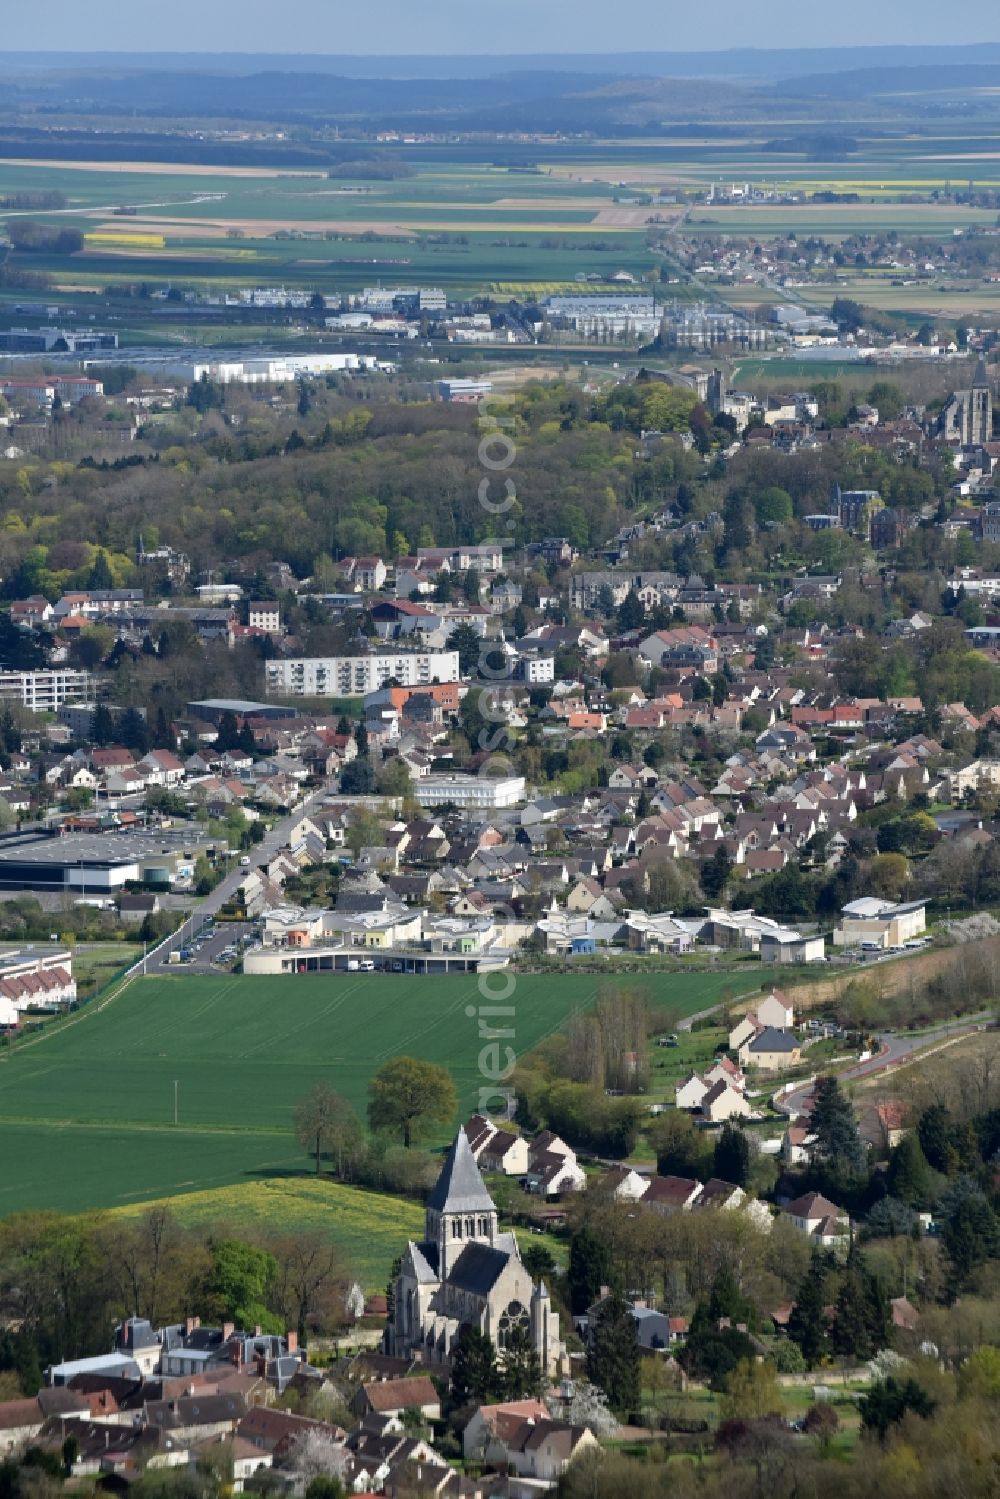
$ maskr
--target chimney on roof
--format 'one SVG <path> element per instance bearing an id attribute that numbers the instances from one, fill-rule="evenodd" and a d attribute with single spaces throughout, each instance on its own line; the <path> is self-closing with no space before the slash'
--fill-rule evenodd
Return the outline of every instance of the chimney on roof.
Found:
<path id="1" fill-rule="evenodd" d="M 297 1331 L 293 1330 L 286 1331 L 286 1340 L 287 1350 L 290 1355 L 298 1352 L 298 1338 Z"/>
<path id="2" fill-rule="evenodd" d="M 223 1341 L 228 1341 L 232 1336 L 235 1331 L 235 1324 L 231 1322 L 224 1322 L 222 1328 L 222 1337 Z"/>

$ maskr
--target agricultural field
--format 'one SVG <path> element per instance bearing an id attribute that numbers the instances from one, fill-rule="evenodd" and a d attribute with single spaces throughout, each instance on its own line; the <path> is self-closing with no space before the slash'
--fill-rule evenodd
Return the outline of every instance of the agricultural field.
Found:
<path id="1" fill-rule="evenodd" d="M 802 153 L 763 148 L 759 124 L 723 137 L 547 146 L 520 167 L 485 160 L 486 148 L 426 144 L 405 152 L 408 175 L 394 179 L 337 179 L 316 170 L 205 167 L 184 164 L 0 160 L 0 194 L 53 191 L 65 194 L 66 209 L 31 213 L 31 217 L 79 228 L 87 237 L 84 252 L 68 257 L 31 257 L 64 291 L 98 294 L 114 282 L 175 280 L 205 290 L 278 283 L 331 293 L 355 290 L 376 278 L 430 282 L 456 294 L 537 295 L 578 285 L 576 277 L 627 271 L 638 277 L 658 271 L 662 261 L 645 242 L 651 223 L 661 235 L 683 216 L 683 233 L 703 237 L 773 233 L 790 229 L 836 239 L 867 228 L 950 237 L 958 227 L 996 225 L 992 211 L 929 201 L 927 195 L 974 176 L 987 185 L 1000 175 L 1000 141 L 991 132 L 860 139 L 856 153 L 827 163 L 807 162 Z M 655 202 L 656 193 L 704 193 L 711 182 L 745 181 L 809 195 L 818 191 L 858 194 L 862 202 L 743 205 Z"/>
<path id="2" fill-rule="evenodd" d="M 512 1046 L 522 1055 L 597 999 L 604 975 L 499 975 L 489 980 L 494 994 L 504 996 L 510 976 L 516 983 L 510 998 L 483 999 L 474 978 L 455 976 L 427 981 L 376 975 L 285 977 L 170 977 L 138 979 L 100 1010 L 87 1008 L 47 1034 L 30 1038 L 0 1052 L 0 1147 L 5 1165 L 0 1185 L 0 1213 L 27 1207 L 78 1210 L 125 1205 L 273 1177 L 303 1169 L 305 1162 L 290 1133 L 294 1106 L 316 1080 L 327 1080 L 364 1113 L 369 1077 L 384 1061 L 397 1054 L 411 1054 L 448 1065 L 458 1087 L 463 1115 L 473 1111 L 479 1101 L 479 1006 L 511 1005 Z M 770 974 L 755 964 L 745 971 L 677 971 L 614 979 L 615 984 L 635 984 L 649 995 L 656 1023 L 669 1025 L 725 999 L 756 991 Z"/>
<path id="3" fill-rule="evenodd" d="M 943 240 L 951 238 L 956 230 L 972 227 L 995 228 L 996 211 L 949 203 L 904 203 L 882 199 L 874 202 L 845 203 L 802 203 L 716 206 L 706 204 L 692 211 L 685 221 L 685 235 L 702 237 L 731 236 L 772 236 L 794 230 L 799 236 L 814 235 L 830 240 L 842 239 L 852 235 L 896 230 L 900 235 L 919 235 Z"/>
<path id="4" fill-rule="evenodd" d="M 86 238 L 85 251 L 70 257 L 34 257 L 32 263 L 72 289 L 99 291 L 112 281 L 181 279 L 202 289 L 251 283 L 309 287 L 330 292 L 356 288 L 379 277 L 428 280 L 457 292 L 479 290 L 491 282 L 573 284 L 577 272 L 648 271 L 653 261 L 642 240 L 647 212 L 616 208 L 609 184 L 578 185 L 546 173 L 518 173 L 477 163 L 423 164 L 413 176 L 394 181 L 344 182 L 307 172 L 166 169 L 140 164 L 31 164 L 0 161 L 0 194 L 54 190 L 66 195 L 67 208 L 30 217 L 79 228 Z"/>

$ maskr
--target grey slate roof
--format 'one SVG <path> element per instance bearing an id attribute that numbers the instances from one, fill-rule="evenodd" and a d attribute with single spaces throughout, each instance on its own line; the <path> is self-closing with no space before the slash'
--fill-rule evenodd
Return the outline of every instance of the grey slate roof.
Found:
<path id="1" fill-rule="evenodd" d="M 427 1200 L 428 1208 L 444 1213 L 459 1213 L 494 1212 L 495 1208 L 483 1181 L 464 1130 L 460 1128 L 446 1158 L 440 1175 Z"/>
<path id="2" fill-rule="evenodd" d="M 793 1052 L 800 1044 L 794 1033 L 770 1027 L 765 1027 L 749 1042 L 749 1051 L 754 1052 Z"/>
<path id="3" fill-rule="evenodd" d="M 411 1240 L 408 1245 L 408 1252 L 416 1280 L 421 1283 L 435 1283 L 438 1278 L 436 1264 L 437 1255 L 436 1250 L 438 1246 L 427 1243 L 417 1243 Z"/>
<path id="4" fill-rule="evenodd" d="M 447 1276 L 451 1286 L 483 1296 L 487 1295 L 508 1265 L 510 1256 L 503 1251 L 479 1242 L 470 1242 L 465 1247 Z"/>

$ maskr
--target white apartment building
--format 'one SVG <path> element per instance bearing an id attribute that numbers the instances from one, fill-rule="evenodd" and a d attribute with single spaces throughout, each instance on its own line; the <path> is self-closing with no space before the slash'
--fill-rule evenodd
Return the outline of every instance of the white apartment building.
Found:
<path id="1" fill-rule="evenodd" d="M 268 661 L 266 665 L 267 695 L 318 697 L 334 695 L 362 696 L 383 688 L 392 680 L 405 687 L 460 681 L 458 651 L 376 651 L 364 655 L 326 658 L 318 657 Z"/>
<path id="2" fill-rule="evenodd" d="M 495 778 L 457 774 L 433 774 L 413 783 L 412 793 L 423 808 L 452 804 L 461 809 L 496 811 L 512 807 L 525 800 L 526 786 L 525 777 L 515 776 Z"/>
<path id="3" fill-rule="evenodd" d="M 39 671 L 0 671 L 0 702 L 18 702 L 31 711 L 40 713 L 54 712 L 67 703 L 87 703 L 91 692 L 89 672 L 72 669 L 56 669 Z"/>
<path id="4" fill-rule="evenodd" d="M 260 629 L 268 633 L 275 634 L 280 633 L 280 604 L 275 601 L 251 601 L 248 607 L 248 627 Z"/>
<path id="5" fill-rule="evenodd" d="M 524 655 L 519 658 L 517 665 L 517 673 L 520 680 L 531 685 L 555 682 L 555 665 L 554 656 L 532 655 Z"/>

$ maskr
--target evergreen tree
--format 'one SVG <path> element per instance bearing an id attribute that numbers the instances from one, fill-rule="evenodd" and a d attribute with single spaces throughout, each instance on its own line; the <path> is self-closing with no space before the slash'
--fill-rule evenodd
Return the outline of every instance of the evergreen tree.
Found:
<path id="1" fill-rule="evenodd" d="M 626 632 L 640 628 L 644 622 L 645 614 L 643 606 L 634 589 L 630 589 L 618 610 L 617 617 L 619 627 L 622 632 Z"/>
<path id="2" fill-rule="evenodd" d="M 118 727 L 118 736 L 121 744 L 140 755 L 145 754 L 149 747 L 148 734 L 146 722 L 141 713 L 135 707 L 130 707 L 122 714 Z"/>
<path id="3" fill-rule="evenodd" d="M 227 710 L 221 714 L 217 728 L 217 738 L 214 747 L 221 753 L 236 749 L 239 745 L 239 729 L 235 714 Z"/>
<path id="4" fill-rule="evenodd" d="M 111 743 L 115 734 L 115 725 L 113 715 L 106 704 L 99 703 L 95 709 L 93 717 L 90 737 L 97 746 L 105 746 Z"/>
<path id="5" fill-rule="evenodd" d="M 500 1379 L 495 1348 L 491 1340 L 477 1329 L 465 1323 L 460 1330 L 452 1362 L 451 1388 L 455 1403 L 460 1406 L 472 1402 L 483 1402 L 494 1398 L 500 1391 Z"/>
<path id="6" fill-rule="evenodd" d="M 911 1206 L 927 1206 L 934 1191 L 934 1176 L 920 1143 L 918 1135 L 911 1131 L 904 1136 L 892 1152 L 887 1180 L 890 1194 Z"/>
<path id="7" fill-rule="evenodd" d="M 732 868 L 732 859 L 721 841 L 717 846 L 711 858 L 706 861 L 701 870 L 701 883 L 703 892 L 709 900 L 717 900 L 722 896 Z"/>
<path id="8" fill-rule="evenodd" d="M 817 1138 L 813 1152 L 814 1158 L 842 1171 L 854 1173 L 863 1170 L 865 1158 L 859 1131 L 850 1102 L 833 1075 L 818 1077 L 814 1090 L 814 1100 L 810 1118 L 811 1127 Z"/>
<path id="9" fill-rule="evenodd" d="M 917 1136 L 924 1156 L 933 1169 L 945 1174 L 954 1173 L 957 1164 L 952 1141 L 952 1121 L 950 1113 L 945 1105 L 938 1103 L 930 1106 L 924 1111 L 917 1123 Z"/>
<path id="10" fill-rule="evenodd" d="M 753 1302 L 742 1293 L 731 1265 L 723 1263 L 717 1271 L 713 1281 L 707 1306 L 708 1319 L 714 1326 L 722 1319 L 728 1319 L 733 1325 L 744 1324 L 751 1329 L 756 1319 L 756 1311 Z"/>
<path id="11" fill-rule="evenodd" d="M 97 554 L 88 576 L 87 588 L 97 590 L 109 590 L 114 588 L 114 578 L 106 552 L 102 548 Z"/>
<path id="12" fill-rule="evenodd" d="M 887 1299 L 877 1278 L 871 1273 L 860 1251 L 851 1247 L 836 1304 L 832 1338 L 834 1351 L 842 1357 L 853 1357 L 861 1361 L 868 1360 L 889 1343 L 891 1332 L 891 1313 Z"/>
<path id="13" fill-rule="evenodd" d="M 978 1187 L 970 1181 L 967 1190 L 962 1191 L 953 1205 L 946 1208 L 944 1199 L 940 1207 L 946 1213 L 942 1234 L 943 1241 L 954 1266 L 957 1285 L 963 1284 L 974 1269 L 1000 1253 L 1000 1224 L 994 1211 Z"/>
<path id="14" fill-rule="evenodd" d="M 827 1303 L 826 1293 L 830 1267 L 830 1258 L 823 1250 L 815 1250 L 809 1268 L 799 1287 L 788 1325 L 788 1336 L 798 1345 L 808 1367 L 813 1368 L 829 1351 L 829 1333 L 825 1308 Z"/>
<path id="15" fill-rule="evenodd" d="M 588 1379 L 605 1391 L 612 1409 L 621 1415 L 628 1416 L 638 1408 L 640 1400 L 640 1356 L 636 1323 L 629 1306 L 618 1294 L 606 1298 L 591 1323 L 587 1362 Z"/>
<path id="16" fill-rule="evenodd" d="M 602 1287 L 608 1282 L 610 1271 L 610 1256 L 607 1246 L 587 1227 L 583 1226 L 574 1233 L 571 1241 L 567 1274 L 567 1284 L 571 1310 L 574 1315 L 583 1315 L 598 1298 Z"/>
<path id="17" fill-rule="evenodd" d="M 909 1411 L 925 1419 L 933 1414 L 936 1403 L 913 1377 L 902 1381 L 890 1376 L 873 1386 L 870 1392 L 859 1401 L 863 1430 L 876 1432 L 880 1440 L 884 1442 L 891 1426 L 900 1422 Z"/>
<path id="18" fill-rule="evenodd" d="M 503 1398 L 507 1400 L 518 1400 L 539 1396 L 542 1386 L 542 1369 L 528 1330 L 522 1327 L 515 1327 L 508 1337 L 504 1351 L 501 1375 Z"/>
<path id="19" fill-rule="evenodd" d="M 469 677 L 476 674 L 480 659 L 483 642 L 473 627 L 466 623 L 460 623 L 447 638 L 446 646 L 449 651 L 457 651 L 459 656 L 459 666 L 462 677 Z"/>
<path id="20" fill-rule="evenodd" d="M 731 1121 L 726 1121 L 715 1145 L 713 1168 L 715 1176 L 725 1181 L 745 1188 L 749 1182 L 751 1159 L 750 1141 L 743 1129 Z"/>
<path id="21" fill-rule="evenodd" d="M 9 613 L 0 611 L 0 663 L 5 669 L 21 671 L 40 669 L 46 665 L 49 647 L 46 641 L 34 634 L 20 629 L 11 619 Z M 18 590 L 24 592 L 33 590 Z"/>

